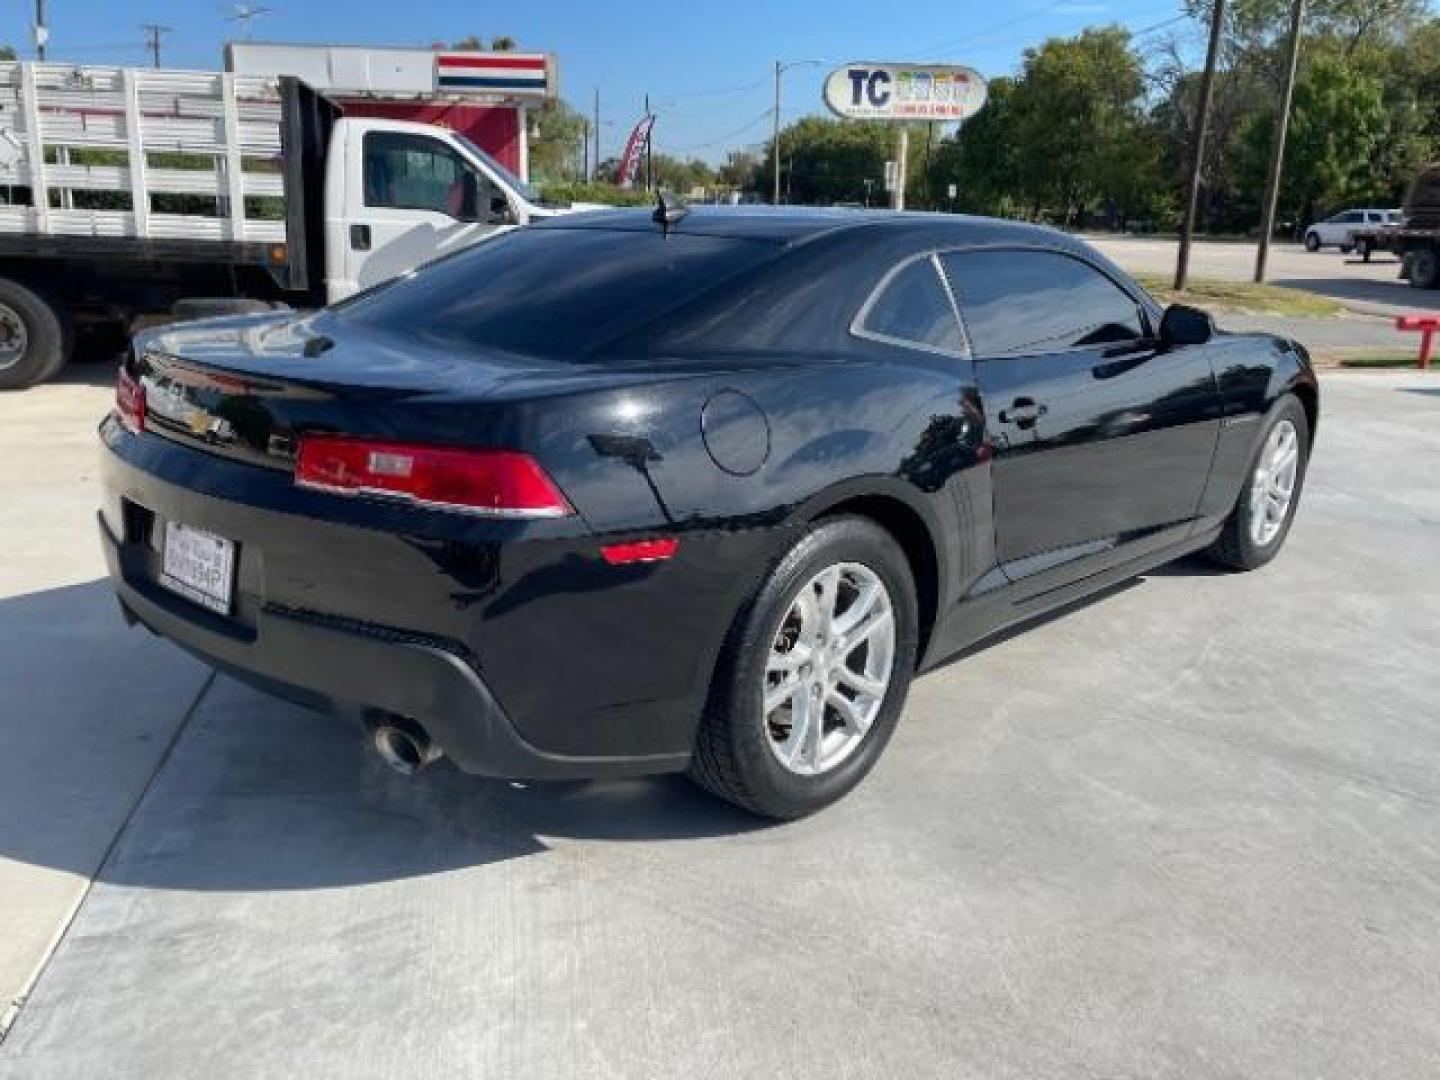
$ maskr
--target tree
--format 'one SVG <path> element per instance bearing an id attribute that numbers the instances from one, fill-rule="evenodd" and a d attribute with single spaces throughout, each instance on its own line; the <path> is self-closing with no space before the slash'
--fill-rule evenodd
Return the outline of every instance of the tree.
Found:
<path id="1" fill-rule="evenodd" d="M 579 181 L 583 163 L 583 148 L 588 129 L 586 118 L 560 98 L 545 101 L 536 114 L 536 134 L 529 142 L 531 172 L 538 182 Z"/>
<path id="2" fill-rule="evenodd" d="M 1135 200 L 1134 184 L 1116 185 L 1126 168 L 1150 168 L 1148 152 L 1135 144 L 1142 138 L 1144 71 L 1140 57 L 1130 47 L 1129 33 L 1120 27 L 1086 30 L 1075 38 L 1047 40 L 1040 48 L 1026 51 L 1022 72 L 1007 102 L 1012 137 L 1016 145 L 1014 161 L 1033 215 L 1048 207 L 1057 213 L 1064 224 L 1083 224 L 1086 214 L 1101 201 Z M 1122 217 L 1133 209 L 1122 207 Z"/>
<path id="3" fill-rule="evenodd" d="M 893 158 L 897 135 L 895 125 L 882 122 L 843 121 L 810 116 L 787 126 L 781 133 L 781 179 L 784 202 L 827 205 L 837 202 L 883 201 L 884 162 Z M 767 147 L 760 173 L 767 178 L 773 175 L 773 147 Z M 911 164 L 916 166 L 924 150 L 911 138 Z M 911 167 L 912 180 L 917 169 Z"/>
<path id="4" fill-rule="evenodd" d="M 717 169 L 716 182 L 722 187 L 739 191 L 758 191 L 762 186 L 760 167 L 761 159 L 756 153 L 746 150 L 728 152 L 725 163 Z"/>
<path id="5" fill-rule="evenodd" d="M 488 45 L 482 37 L 472 34 L 458 40 L 448 47 L 454 51 L 515 51 L 518 46 L 515 38 L 508 36 L 498 36 L 492 39 Z M 435 50 L 442 50 L 447 47 L 441 42 L 434 42 L 431 47 Z"/>
<path id="6" fill-rule="evenodd" d="M 956 209 L 991 215 L 1009 215 L 1015 213 L 1020 190 L 1012 102 L 1016 80 L 1003 76 L 990 81 L 988 102 L 979 113 L 963 123 L 953 137 L 942 141 L 934 155 L 931 169 L 942 192 L 951 182 L 957 185 Z"/>
<path id="7" fill-rule="evenodd" d="M 1296 84 L 1281 192 L 1281 205 L 1308 219 L 1368 187 L 1372 156 L 1385 132 L 1386 116 L 1381 83 L 1338 56 L 1322 55 L 1314 58 Z M 1246 136 L 1248 154 L 1243 166 L 1251 184 L 1262 184 L 1276 126 L 1274 108 L 1253 118 Z"/>

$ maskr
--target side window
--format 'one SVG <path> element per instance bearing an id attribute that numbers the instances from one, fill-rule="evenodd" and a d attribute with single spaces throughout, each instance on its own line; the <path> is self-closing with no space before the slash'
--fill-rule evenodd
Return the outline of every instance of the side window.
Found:
<path id="1" fill-rule="evenodd" d="M 363 161 L 365 206 L 434 211 L 461 220 L 476 220 L 479 192 L 476 174 L 458 154 L 441 142 L 428 136 L 394 132 L 369 132 L 365 134 Z"/>
<path id="2" fill-rule="evenodd" d="M 1353 224 L 1362 222 L 1362 213 L 1359 211 L 1350 211 L 1342 215 L 1340 220 L 1346 224 Z"/>
<path id="3" fill-rule="evenodd" d="M 1138 303 L 1100 272 L 1078 259 L 1052 252 L 1017 250 L 956 252 L 941 256 L 964 318 L 973 351 L 979 357 L 995 357 L 1034 354 L 1079 347 L 1131 341 L 1145 336 L 1144 323 Z"/>
<path id="4" fill-rule="evenodd" d="M 882 291 L 869 302 L 859 328 L 861 333 L 891 341 L 954 353 L 965 352 L 963 336 L 953 306 L 931 258 L 925 257 L 912 260 L 906 264 L 883 285 Z"/>

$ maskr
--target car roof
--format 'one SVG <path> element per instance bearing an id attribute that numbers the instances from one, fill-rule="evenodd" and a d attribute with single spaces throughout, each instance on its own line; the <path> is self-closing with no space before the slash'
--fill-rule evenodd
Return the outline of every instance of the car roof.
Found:
<path id="1" fill-rule="evenodd" d="M 851 231 L 872 230 L 889 235 L 923 234 L 949 245 L 1008 242 L 1073 249 L 1080 245 L 1065 233 L 1041 226 L 998 219 L 948 214 L 838 208 L 743 206 L 694 206 L 669 228 L 673 234 L 740 239 L 791 245 Z M 651 232 L 659 229 L 650 207 L 564 213 L 535 223 L 532 227 L 542 229 L 594 229 L 618 231 Z"/>

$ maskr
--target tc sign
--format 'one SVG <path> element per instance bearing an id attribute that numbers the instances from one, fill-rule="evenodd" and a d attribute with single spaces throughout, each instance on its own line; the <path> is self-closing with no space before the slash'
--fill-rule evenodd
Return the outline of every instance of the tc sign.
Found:
<path id="1" fill-rule="evenodd" d="M 833 112 L 844 118 L 876 120 L 928 120 L 951 121 L 968 119 L 984 105 L 987 94 L 987 83 L 974 69 L 958 66 L 854 62 L 833 70 L 824 83 L 824 101 Z"/>

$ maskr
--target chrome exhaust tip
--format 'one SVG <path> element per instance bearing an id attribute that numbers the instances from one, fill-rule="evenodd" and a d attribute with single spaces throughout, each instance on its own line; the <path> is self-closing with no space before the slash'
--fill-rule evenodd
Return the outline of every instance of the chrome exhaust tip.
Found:
<path id="1" fill-rule="evenodd" d="M 443 755 L 441 748 L 435 744 L 418 724 L 397 719 L 372 725 L 370 734 L 372 747 L 383 763 L 402 775 L 413 775 Z"/>

